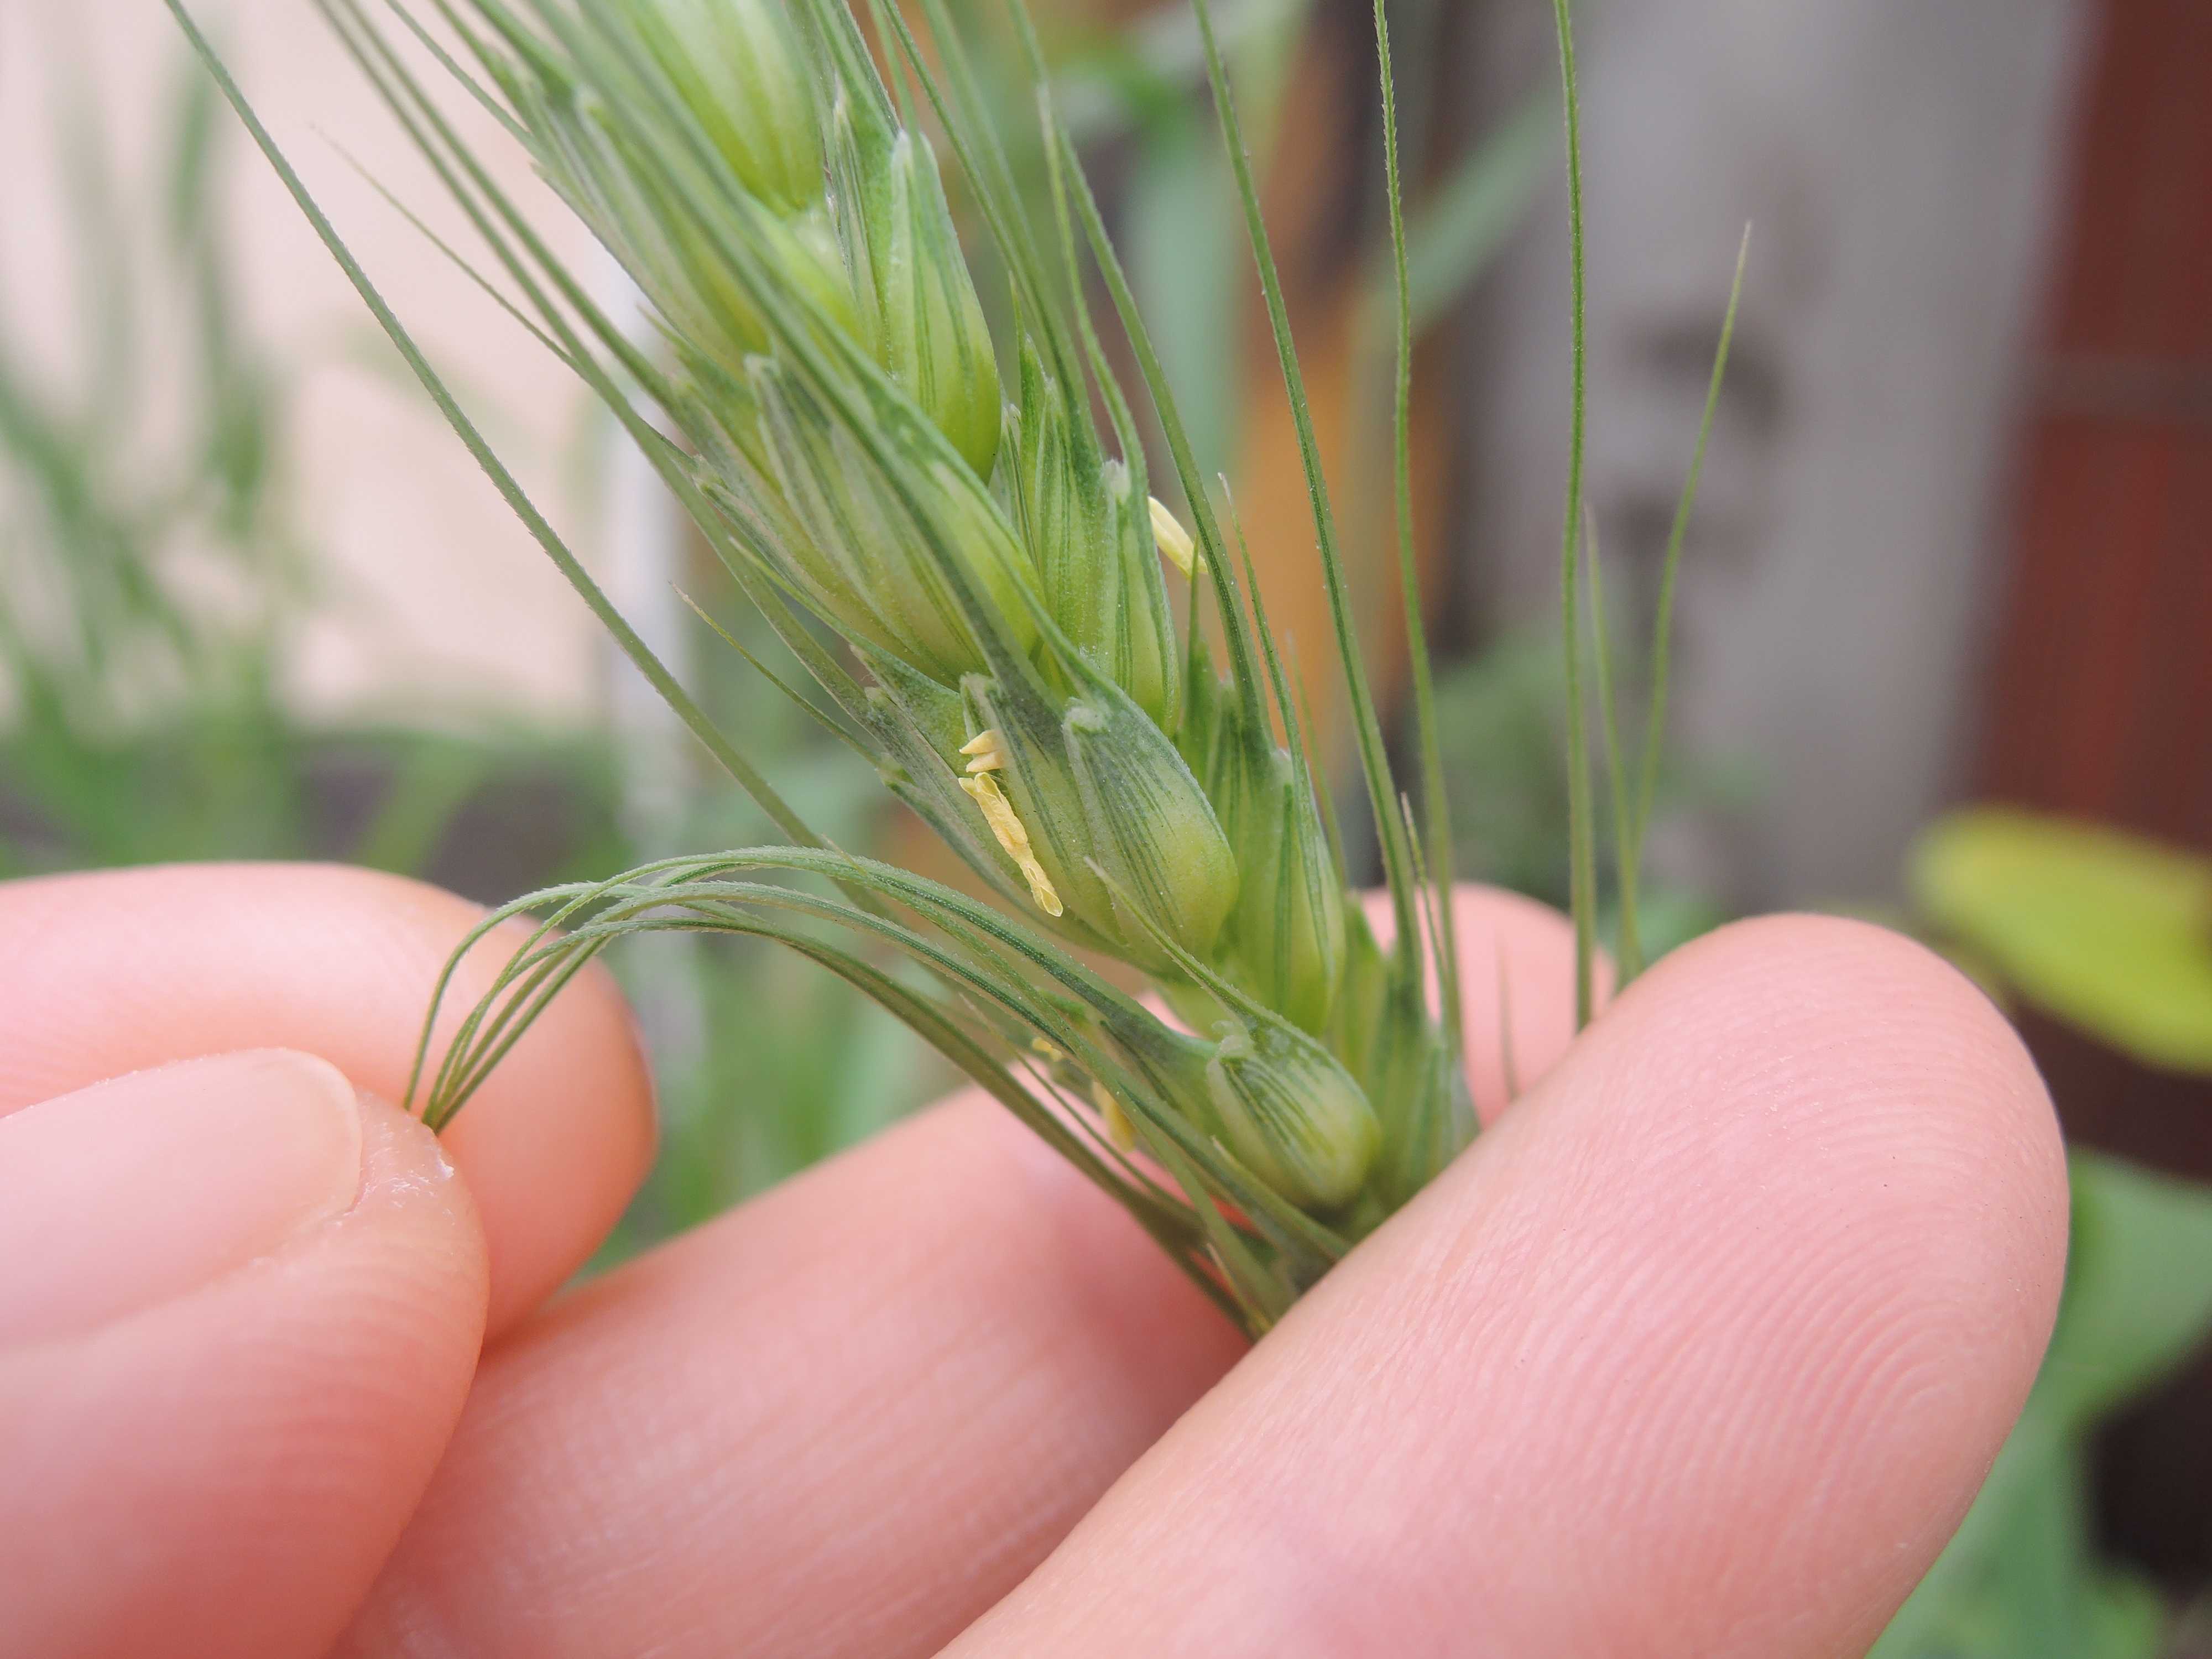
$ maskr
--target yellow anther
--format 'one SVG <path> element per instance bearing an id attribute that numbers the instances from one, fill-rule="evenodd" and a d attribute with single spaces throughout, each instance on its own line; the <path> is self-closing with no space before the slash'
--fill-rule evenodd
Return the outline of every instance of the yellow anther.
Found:
<path id="1" fill-rule="evenodd" d="M 970 775 L 977 775 L 1005 769 L 1008 757 L 1003 736 L 996 728 L 988 728 L 960 748 L 959 753 L 972 757 L 966 769 Z"/>
<path id="2" fill-rule="evenodd" d="M 1045 1038 L 1040 1036 L 1032 1038 L 1030 1045 L 1032 1050 L 1049 1062 L 1056 1064 L 1065 1060 L 1066 1056 L 1060 1048 Z"/>
<path id="3" fill-rule="evenodd" d="M 1123 1152 L 1134 1151 L 1138 1144 L 1136 1134 L 1117 1097 L 1102 1085 L 1093 1081 L 1092 1097 L 1101 1114 L 1109 1142 Z"/>
<path id="4" fill-rule="evenodd" d="M 1151 521 L 1158 549 L 1189 580 L 1206 570 L 1205 560 L 1197 551 L 1192 536 L 1185 530 L 1170 509 L 1156 497 L 1148 497 Z"/>
<path id="5" fill-rule="evenodd" d="M 987 775 L 957 779 L 961 787 L 976 801 L 987 822 L 1004 850 L 1012 858 L 1029 883 L 1033 899 L 1046 914 L 1057 917 L 1063 913 L 1063 904 L 1045 871 L 1035 856 L 1027 831 L 1000 788 L 995 778 Z"/>

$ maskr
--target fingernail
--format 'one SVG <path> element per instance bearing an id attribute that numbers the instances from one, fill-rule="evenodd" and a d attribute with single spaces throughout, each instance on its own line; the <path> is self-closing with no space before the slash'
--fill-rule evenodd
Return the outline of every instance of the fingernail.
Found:
<path id="1" fill-rule="evenodd" d="M 328 1062 L 299 1053 L 265 1049 L 193 1060 L 112 1080 L 0 1117 L 0 1342 L 52 1337 L 90 1328 L 191 1290 L 344 1212 L 353 1205 L 362 1182 L 362 1133 L 354 1088 Z"/>

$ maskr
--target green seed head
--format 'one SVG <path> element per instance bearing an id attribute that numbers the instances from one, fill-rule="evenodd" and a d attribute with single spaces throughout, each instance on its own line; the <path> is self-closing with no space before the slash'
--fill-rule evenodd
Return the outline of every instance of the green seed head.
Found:
<path id="1" fill-rule="evenodd" d="M 933 151 L 925 137 L 890 124 L 872 102 L 840 92 L 832 113 L 830 155 L 836 224 L 864 320 L 860 339 L 888 374 L 936 424 L 980 480 L 990 478 L 1000 436 L 1000 383 L 990 335 L 947 207 Z"/>
<path id="2" fill-rule="evenodd" d="M 1010 492 L 1016 520 L 1040 572 L 1040 585 L 1055 623 L 1091 667 L 1118 684 L 1156 723 L 1172 732 L 1179 724 L 1179 649 L 1151 526 L 1151 503 L 1140 498 L 1127 465 L 1103 455 L 1089 416 L 1087 387 L 1066 387 L 1046 370 L 1032 342 L 1024 339 L 1022 397 L 1016 435 L 1018 461 Z"/>
<path id="3" fill-rule="evenodd" d="M 680 354 L 740 379 L 750 356 L 787 356 L 757 292 L 732 266 L 732 248 L 749 249 L 763 281 L 793 301 L 784 325 L 831 327 L 861 348 L 937 428 L 980 482 L 990 478 L 1000 438 L 999 380 L 992 341 L 949 211 L 934 155 L 926 137 L 900 127 L 848 15 L 822 26 L 812 51 L 782 0 L 612 0 L 609 21 L 640 46 L 666 87 L 623 100 L 627 119 L 655 127 L 654 156 L 696 156 L 702 139 L 728 172 L 641 162 L 637 141 L 620 142 L 602 89 L 547 83 L 530 100 L 540 164 L 656 305 Z"/>
<path id="4" fill-rule="evenodd" d="M 991 476 L 1000 431 L 999 381 L 990 336 L 946 207 L 937 166 L 927 138 L 902 131 L 893 147 L 888 173 L 888 234 L 878 242 L 884 256 L 875 264 L 878 360 L 939 427 L 981 480 Z"/>
<path id="5" fill-rule="evenodd" d="M 1205 794 L 1164 733 L 1127 698 L 1096 694 L 1071 702 L 1062 720 L 1067 753 L 1085 811 L 1094 859 L 1112 883 L 1118 931 L 1134 950 L 1143 950 L 1155 928 L 1194 957 L 1210 957 L 1238 892 L 1237 859 Z"/>
<path id="6" fill-rule="evenodd" d="M 621 238 L 616 251 L 660 315 L 679 354 L 696 364 L 702 356 L 726 376 L 743 377 L 749 358 L 773 350 L 774 340 L 767 321 L 705 232 L 696 224 L 678 218 L 637 227 Z M 860 315 L 825 210 L 817 207 L 786 222 L 763 216 L 748 234 L 792 292 L 811 299 L 831 326 L 854 337 L 860 328 Z"/>
<path id="7" fill-rule="evenodd" d="M 1163 733 L 1126 698 L 1103 685 L 1054 713 L 1031 696 L 1009 692 L 978 676 L 963 684 L 977 738 L 966 753 L 970 774 L 989 774 L 1022 827 L 1020 843 L 1034 854 L 1055 903 L 1124 959 L 1154 973 L 1171 970 L 1173 957 L 1161 939 L 1201 958 L 1211 955 L 1236 896 L 1237 873 L 1233 855 L 1200 787 Z M 1048 914 L 1060 915 L 1045 899 L 1032 876 L 1033 896 Z M 999 842 L 1018 863 L 1021 854 L 1002 832 Z"/>
<path id="8" fill-rule="evenodd" d="M 740 448 L 760 454 L 759 472 L 733 509 L 767 529 L 763 537 L 785 572 L 823 612 L 947 687 L 986 666 L 984 650 L 938 550 L 948 554 L 975 603 L 994 617 L 1013 648 L 1027 651 L 1036 641 L 1035 625 L 1019 590 L 1034 585 L 1035 574 L 998 507 L 978 481 L 902 405 L 880 410 L 879 436 L 908 452 L 919 501 L 899 493 L 816 388 L 769 357 L 756 356 L 747 363 L 751 404 L 757 410 L 757 438 Z"/>
<path id="9" fill-rule="evenodd" d="M 1346 965 L 1329 1035 L 1331 1046 L 1377 1107 L 1382 1135 L 1370 1188 L 1386 1210 L 1395 1209 L 1441 1170 L 1474 1133 L 1474 1109 L 1462 1067 L 1445 1045 L 1417 987 L 1406 985 L 1394 972 L 1389 957 L 1376 945 L 1364 915 L 1356 907 L 1346 910 Z"/>
<path id="10" fill-rule="evenodd" d="M 1208 1101 L 1225 1145 L 1254 1173 L 1303 1208 L 1324 1212 L 1340 1209 L 1358 1196 L 1381 1141 L 1374 1109 L 1355 1081 L 1321 1044 L 1284 1023 L 1230 1020 L 1215 1028 L 1219 1042 L 1204 1069 Z"/>
<path id="11" fill-rule="evenodd" d="M 781 0 L 618 0 L 619 14 L 645 46 L 741 185 L 781 217 L 790 217 L 820 202 L 824 193 L 823 146 L 815 76 Z"/>
<path id="12" fill-rule="evenodd" d="M 1232 975 L 1257 999 L 1310 1033 L 1325 1032 L 1336 998 L 1346 956 L 1344 890 L 1311 787 L 1286 751 L 1270 744 L 1237 743 L 1212 774 L 1213 795 L 1236 851 L 1243 885 L 1231 925 Z"/>

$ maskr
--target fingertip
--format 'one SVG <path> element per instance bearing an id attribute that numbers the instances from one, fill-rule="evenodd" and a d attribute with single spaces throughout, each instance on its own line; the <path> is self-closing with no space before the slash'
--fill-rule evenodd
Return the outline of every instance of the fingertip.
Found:
<path id="1" fill-rule="evenodd" d="M 1639 1145 L 1650 1176 L 1638 1185 L 1644 1237 L 1704 1262 L 1705 1297 L 1740 1311 L 1649 1334 L 1654 1364 L 1698 1376 L 1739 1422 L 1725 1453 L 1716 1447 L 1685 1480 L 1686 1459 L 1649 1461 L 1639 1501 L 1647 1514 L 1737 1513 L 1735 1525 L 1705 1528 L 1703 1569 L 1739 1572 L 1741 1619 L 1778 1633 L 1795 1618 L 1843 1646 L 1872 1641 L 1958 1525 L 2024 1403 L 2048 1343 L 2063 1281 L 2069 1206 L 2063 1146 L 2046 1089 L 2016 1033 L 1974 984 L 1930 951 L 1893 931 L 1852 919 L 1797 914 L 1740 921 L 1682 948 L 1629 990 L 1594 1030 L 1565 1141 L 1589 1148 L 1614 1132 Z M 1666 1595 L 1686 1605 L 1692 1588 L 1678 1578 Z"/>
<path id="2" fill-rule="evenodd" d="M 358 1192 L 351 1206 L 263 1253 L 96 1326 L 11 1345 L 0 1356 L 0 1601 L 9 1607 L 10 1643 L 41 1654 L 312 1655 L 323 1652 L 399 1534 L 458 1419 L 481 1340 L 487 1277 L 483 1238 L 468 1193 L 422 1126 L 386 1103 L 360 1097 Z M 192 1062 L 204 1074 L 252 1055 Z"/>
<path id="3" fill-rule="evenodd" d="M 2036 1285 L 2032 1347 L 2039 1357 L 2055 1310 L 2066 1243 L 2068 1192 L 2063 1142 L 2046 1087 L 2015 1030 L 1972 981 L 1932 951 L 1894 931 L 1852 918 L 1803 914 L 1764 916 L 1731 924 L 1682 947 L 1626 993 L 1605 1021 L 1620 1023 L 1622 1046 L 1669 1057 L 1679 1097 L 1699 1074 L 1741 1096 L 1765 1091 L 1773 1112 L 1799 1111 L 1820 1126 L 1832 1154 L 1854 1153 L 1872 1186 L 1856 1194 L 1863 1205 L 1909 1206 L 1927 1226 L 1941 1222 L 2013 1251 L 2022 1282 Z"/>
<path id="4" fill-rule="evenodd" d="M 278 1047 L 320 1055 L 371 1094 L 403 1103 L 430 997 L 452 952 L 484 915 L 480 906 L 410 878 L 347 866 L 238 863 L 88 872 L 0 884 L 0 932 L 15 947 L 0 961 L 0 1112 L 125 1073 L 214 1053 Z M 492 1256 L 492 1328 L 503 1330 L 573 1273 L 606 1237 L 650 1166 L 655 1137 L 651 1087 L 632 1018 L 613 977 L 595 963 L 572 981 L 506 1058 L 448 1131 L 451 1154 L 473 1190 Z M 527 932 L 513 923 L 472 951 L 447 990 L 438 1029 L 448 1036 Z"/>
<path id="5" fill-rule="evenodd" d="M 466 1182 L 483 1231 L 491 1275 L 485 1340 L 494 1341 L 573 1275 L 611 1231 L 650 1170 L 657 1144 L 657 1120 L 650 1073 L 634 1012 L 611 972 L 596 959 L 573 977 L 439 1134 L 445 1155 Z M 484 907 L 410 878 L 347 866 L 317 866 L 289 902 L 332 908 L 359 940 L 363 975 L 401 990 L 409 1070 L 436 981 L 464 938 L 484 920 Z M 469 1013 L 536 930 L 531 918 L 514 918 L 490 932 L 455 967 L 440 1003 L 426 1057 L 434 1066 Z M 409 1079 L 393 1045 L 367 1053 L 356 1037 L 357 1083 L 398 1101 Z"/>

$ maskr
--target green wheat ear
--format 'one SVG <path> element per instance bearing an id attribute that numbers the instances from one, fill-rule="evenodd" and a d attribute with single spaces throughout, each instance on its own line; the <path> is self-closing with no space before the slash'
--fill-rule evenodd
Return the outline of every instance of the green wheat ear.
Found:
<path id="1" fill-rule="evenodd" d="M 1387 952 L 1366 928 L 1248 562 L 1231 555 L 1018 1 L 1009 14 L 1036 94 L 1036 130 L 1004 132 L 988 117 L 968 43 L 939 0 L 922 0 L 923 42 L 895 6 L 870 8 L 890 84 L 843 0 L 431 0 L 428 18 L 393 0 L 398 25 L 439 67 L 427 83 L 358 0 L 319 0 L 342 40 L 467 216 L 495 269 L 479 279 L 622 420 L 737 584 L 816 679 L 827 707 L 791 688 L 996 894 L 986 905 L 892 866 L 827 848 L 653 659 L 519 488 L 311 198 L 178 1 L 169 3 L 220 86 L 408 363 L 535 537 L 692 729 L 795 843 L 676 860 L 517 900 L 479 929 L 535 911 L 544 919 L 441 1054 L 417 1055 L 423 1116 L 441 1127 L 575 971 L 617 938 L 678 927 L 776 939 L 872 996 L 1030 1123 L 1122 1203 L 1204 1289 L 1255 1334 L 1455 1154 L 1475 1131 L 1462 1066 L 1442 769 L 1413 574 L 1408 475 L 1409 299 L 1387 21 L 1376 5 L 1399 320 L 1395 435 L 1401 581 L 1414 653 L 1425 816 L 1418 821 L 1391 775 L 1286 313 L 1209 8 L 1196 0 L 1207 70 L 1298 432 L 1353 727 L 1397 927 Z M 611 322 L 449 119 L 451 98 L 482 104 L 647 296 L 661 340 L 643 351 Z M 952 222 L 924 106 L 975 206 L 1012 310 L 1002 365 Z M 1194 521 L 1185 527 L 1152 495 L 1132 403 L 1149 399 Z M 1080 949 L 1140 969 L 1181 1018 L 1170 1024 L 1083 965 Z M 1096 274 L 1142 381 L 1121 386 L 1085 298 Z M 1042 159 L 1043 223 L 1010 156 Z M 1573 79 L 1565 0 L 1559 1 L 1572 137 Z M 1225 661 L 1217 665 L 1198 623 L 1210 608 Z"/>

